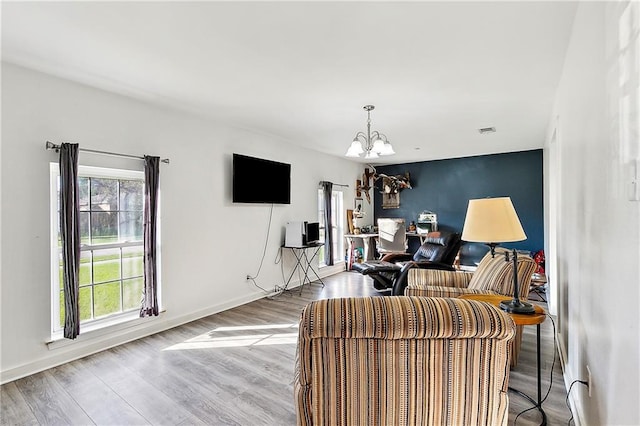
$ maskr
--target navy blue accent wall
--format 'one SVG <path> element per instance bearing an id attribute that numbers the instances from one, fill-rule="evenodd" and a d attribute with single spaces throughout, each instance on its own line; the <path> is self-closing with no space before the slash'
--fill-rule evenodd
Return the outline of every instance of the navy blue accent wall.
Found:
<path id="1" fill-rule="evenodd" d="M 403 174 L 409 171 L 413 188 L 400 191 L 400 207 L 396 209 L 382 209 L 382 196 L 378 189 L 374 189 L 374 219 L 382 217 L 405 218 L 407 225 L 412 221 L 416 221 L 419 214 L 426 209 L 437 214 L 439 230 L 445 230 L 462 232 L 467 207 L 468 199 L 505 196 L 510 196 L 527 236 L 527 241 L 505 244 L 505 247 L 531 251 L 536 251 L 544 248 L 543 223 L 543 150 L 532 150 L 520 152 L 421 162 L 376 167 L 376 172 L 391 175 Z M 479 260 L 487 251 L 487 246 L 480 244 L 464 243 L 461 253 L 461 263 L 470 265 Z M 376 185 L 379 189 L 381 181 L 377 181 Z"/>

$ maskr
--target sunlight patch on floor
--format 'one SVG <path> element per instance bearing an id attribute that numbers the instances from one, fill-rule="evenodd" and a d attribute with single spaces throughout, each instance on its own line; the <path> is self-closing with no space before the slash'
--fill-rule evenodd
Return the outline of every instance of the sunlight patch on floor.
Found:
<path id="1" fill-rule="evenodd" d="M 296 344 L 298 335 L 297 329 L 299 324 L 275 324 L 244 326 L 233 326 L 219 327 L 200 335 L 168 347 L 162 350 L 180 350 L 203 349 L 237 347 L 292 344 Z M 257 330 L 262 331 L 269 330 L 273 330 L 278 332 L 266 333 L 255 333 Z M 251 334 L 243 333 L 245 332 L 252 332 Z"/>

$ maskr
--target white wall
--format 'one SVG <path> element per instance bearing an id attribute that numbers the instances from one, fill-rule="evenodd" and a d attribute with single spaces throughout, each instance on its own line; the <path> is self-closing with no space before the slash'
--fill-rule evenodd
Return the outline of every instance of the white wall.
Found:
<path id="1" fill-rule="evenodd" d="M 629 200 L 629 164 L 639 159 L 640 148 L 638 119 L 640 46 L 639 31 L 640 3 L 584 2 L 578 9 L 558 91 L 546 151 L 548 165 L 559 179 L 547 180 L 547 207 L 555 199 L 559 200 L 557 221 L 549 229 L 550 233 L 557 232 L 558 256 L 547 260 L 553 264 L 555 287 L 565 284 L 568 292 L 566 319 L 566 356 L 565 377 L 567 384 L 577 379 L 587 379 L 587 365 L 592 373 L 591 399 L 585 387 L 576 385 L 570 394 L 579 425 L 640 425 L 640 365 L 638 306 L 640 299 L 640 202 Z M 626 54 L 621 48 L 627 39 L 633 39 Z M 553 147 L 551 135 L 555 129 L 557 136 Z"/>
<path id="2" fill-rule="evenodd" d="M 265 242 L 270 205 L 235 205 L 231 203 L 231 154 L 235 152 L 292 163 L 292 204 L 275 206 L 269 243 L 263 268 L 257 282 L 268 290 L 282 284 L 281 269 L 274 261 L 283 238 L 283 226 L 287 221 L 317 219 L 317 183 L 322 180 L 349 184 L 344 196 L 346 206 L 353 204 L 353 184 L 362 171 L 362 165 L 303 149 L 275 138 L 228 127 L 175 111 L 160 108 L 4 63 L 2 67 L 1 252 L 1 382 L 6 381 L 193 319 L 262 297 L 263 293 L 245 279 L 257 271 Z M 161 252 L 162 299 L 166 313 L 131 328 L 89 339 L 86 334 L 70 345 L 49 349 L 45 343 L 50 337 L 49 163 L 58 159 L 55 153 L 44 149 L 46 140 L 56 142 L 78 142 L 81 147 L 139 155 L 147 154 L 170 158 L 171 164 L 161 166 Z M 80 153 L 80 164 L 141 169 L 140 161 Z"/>

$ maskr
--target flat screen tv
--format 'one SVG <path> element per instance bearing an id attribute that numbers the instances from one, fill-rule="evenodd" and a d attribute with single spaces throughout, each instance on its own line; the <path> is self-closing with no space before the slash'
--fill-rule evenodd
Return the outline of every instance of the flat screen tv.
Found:
<path id="1" fill-rule="evenodd" d="M 237 154 L 233 153 L 233 178 L 232 197 L 234 203 L 257 203 L 280 204 L 290 204 L 290 177 L 291 165 L 284 163 Z"/>

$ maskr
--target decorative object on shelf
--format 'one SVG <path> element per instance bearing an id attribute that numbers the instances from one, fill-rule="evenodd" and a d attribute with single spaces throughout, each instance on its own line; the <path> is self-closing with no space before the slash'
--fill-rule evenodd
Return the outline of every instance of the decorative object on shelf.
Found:
<path id="1" fill-rule="evenodd" d="M 365 233 L 369 234 L 373 233 L 377 233 L 377 227 L 372 225 L 366 225 L 361 228 L 362 232 Z"/>
<path id="2" fill-rule="evenodd" d="M 510 197 L 500 197 L 496 198 L 474 199 L 469 201 L 462 234 L 462 240 L 472 242 L 479 242 L 487 244 L 490 248 L 492 256 L 495 256 L 495 247 L 504 242 L 514 242 L 526 240 L 526 236 L 511 200 Z M 531 314 L 535 312 L 532 304 L 520 301 L 517 271 L 517 252 L 514 248 L 511 254 L 507 251 L 505 255 L 505 262 L 513 261 L 513 270 L 514 292 L 513 299 L 500 302 L 500 308 L 510 313 Z"/>
<path id="3" fill-rule="evenodd" d="M 431 211 L 425 210 L 418 215 L 417 228 L 417 232 L 421 234 L 426 234 L 430 232 L 433 232 L 438 230 L 437 218 L 437 214 Z"/>
<path id="4" fill-rule="evenodd" d="M 362 210 L 362 205 L 363 199 L 361 198 L 355 198 L 354 201 L 354 207 L 353 214 L 354 218 L 361 218 L 365 216 L 365 212 L 363 211 Z"/>
<path id="5" fill-rule="evenodd" d="M 362 198 L 354 198 L 354 210 L 349 210 L 351 213 L 351 218 L 350 229 L 352 228 L 354 229 L 359 228 L 358 223 L 358 219 L 364 218 L 366 214 L 362 209 L 362 205 L 363 201 Z"/>
<path id="6" fill-rule="evenodd" d="M 347 209 L 346 212 L 348 228 L 349 228 L 349 234 L 353 234 L 355 225 L 355 220 L 353 214 L 353 210 L 349 209 Z"/>
<path id="7" fill-rule="evenodd" d="M 372 105 L 366 105 L 362 108 L 367 112 L 367 129 L 366 133 L 361 131 L 356 134 L 345 156 L 350 157 L 360 157 L 363 153 L 365 159 L 375 159 L 381 156 L 396 154 L 391 144 L 385 135 L 377 131 L 371 131 L 371 122 L 370 113 L 375 107 Z"/>

